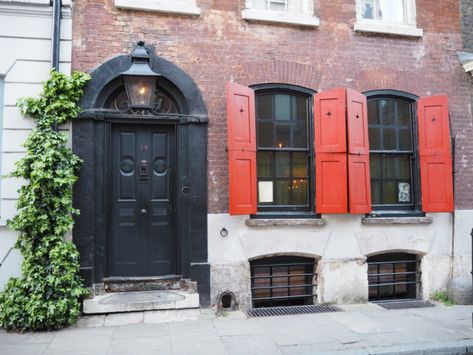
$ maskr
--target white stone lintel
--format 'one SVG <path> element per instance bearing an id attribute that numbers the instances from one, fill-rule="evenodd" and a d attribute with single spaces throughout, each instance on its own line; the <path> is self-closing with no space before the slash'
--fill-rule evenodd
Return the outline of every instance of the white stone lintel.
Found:
<path id="1" fill-rule="evenodd" d="M 195 0 L 127 0 L 115 0 L 115 7 L 120 8 L 127 9 L 144 10 L 162 12 L 166 13 L 186 15 L 194 15 L 199 16 L 201 13 L 201 9 L 196 5 Z"/>
<path id="2" fill-rule="evenodd" d="M 242 11 L 242 18 L 249 21 L 267 22 L 274 23 L 278 23 L 295 25 L 313 27 L 317 27 L 320 25 L 320 21 L 317 17 L 306 14 L 300 14 L 278 11 L 263 10 L 251 9 L 246 9 Z"/>
<path id="3" fill-rule="evenodd" d="M 378 33 L 385 34 L 389 34 L 410 37 L 418 37 L 418 38 L 423 36 L 423 30 L 414 26 L 410 25 L 400 25 L 368 22 L 363 21 L 359 21 L 354 24 L 354 30 L 358 32 Z"/>

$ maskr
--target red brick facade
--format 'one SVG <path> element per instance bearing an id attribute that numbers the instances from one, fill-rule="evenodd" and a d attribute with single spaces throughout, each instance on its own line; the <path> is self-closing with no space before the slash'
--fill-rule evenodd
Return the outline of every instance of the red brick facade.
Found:
<path id="1" fill-rule="evenodd" d="M 423 96 L 445 93 L 449 95 L 452 135 L 455 140 L 455 204 L 458 209 L 473 209 L 472 179 L 473 175 L 473 133 L 470 100 L 471 81 L 459 63 L 457 53 L 462 47 L 459 1 L 455 0 L 440 3 L 430 0 L 417 0 L 417 26 L 425 31 L 422 38 L 413 38 L 356 33 L 353 29 L 355 18 L 355 0 L 315 1 L 315 12 L 322 22 L 318 28 L 308 28 L 247 22 L 241 18 L 245 0 L 196 0 L 203 13 L 198 17 L 170 15 L 154 12 L 115 9 L 114 0 L 83 0 L 74 3 L 73 70 L 89 71 L 111 57 L 129 52 L 139 38 L 155 47 L 158 55 L 178 66 L 192 77 L 202 92 L 209 113 L 208 184 L 208 213 L 228 212 L 228 182 L 227 175 L 225 82 L 231 80 L 246 85 L 271 82 L 295 84 L 318 91 L 343 86 L 362 91 L 377 89 L 396 89 Z"/>

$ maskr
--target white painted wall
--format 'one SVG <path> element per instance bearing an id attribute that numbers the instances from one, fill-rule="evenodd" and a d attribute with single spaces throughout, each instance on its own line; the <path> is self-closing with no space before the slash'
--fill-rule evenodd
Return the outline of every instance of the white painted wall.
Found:
<path id="1" fill-rule="evenodd" d="M 2 177 L 12 172 L 15 166 L 15 162 L 23 156 L 24 152 L 22 145 L 33 126 L 32 120 L 22 117 L 20 111 L 15 105 L 18 98 L 37 95 L 41 88 L 41 81 L 47 79 L 50 68 L 51 53 L 52 9 L 48 0 L 0 0 L 0 76 L 4 76 L 4 92 L 3 123 L 1 155 L 0 208 L 0 291 L 10 277 L 20 275 L 21 255 L 14 247 L 17 235 L 6 227 L 6 221 L 14 216 L 16 212 L 17 191 L 23 182 L 18 179 Z M 60 71 L 70 74 L 71 66 L 71 56 L 72 38 L 71 1 L 63 1 L 61 35 Z"/>
<path id="2" fill-rule="evenodd" d="M 387 252 L 405 251 L 421 255 L 422 284 L 421 295 L 424 299 L 428 299 L 431 293 L 438 290 L 445 290 L 447 282 L 453 275 L 471 278 L 471 242 L 469 233 L 473 225 L 473 211 L 455 211 L 455 242 L 452 257 L 452 213 L 435 213 L 429 214 L 433 221 L 431 224 L 385 225 L 365 225 L 361 223 L 363 217 L 355 215 L 323 215 L 327 222 L 325 226 L 246 226 L 245 221 L 249 216 L 231 216 L 227 214 L 212 214 L 208 216 L 209 239 L 208 250 L 211 267 L 211 300 L 215 303 L 221 291 L 229 290 L 237 294 L 237 302 L 244 308 L 249 307 L 251 298 L 250 289 L 249 260 L 263 256 L 282 255 L 297 255 L 313 257 L 318 260 L 318 282 L 317 297 L 320 302 L 353 302 L 366 301 L 368 297 L 367 269 L 366 258 L 371 255 Z M 229 232 L 227 237 L 220 236 L 220 231 L 224 226 Z"/>

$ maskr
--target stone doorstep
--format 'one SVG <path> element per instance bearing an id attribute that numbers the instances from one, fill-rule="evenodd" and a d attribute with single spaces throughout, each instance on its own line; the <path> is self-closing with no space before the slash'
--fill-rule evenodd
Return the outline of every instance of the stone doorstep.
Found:
<path id="1" fill-rule="evenodd" d="M 147 291 L 123 292 L 109 293 L 97 296 L 83 301 L 83 314 L 103 314 L 125 312 L 147 311 L 158 310 L 165 310 L 186 309 L 199 308 L 199 294 L 184 291 L 165 290 Z"/>

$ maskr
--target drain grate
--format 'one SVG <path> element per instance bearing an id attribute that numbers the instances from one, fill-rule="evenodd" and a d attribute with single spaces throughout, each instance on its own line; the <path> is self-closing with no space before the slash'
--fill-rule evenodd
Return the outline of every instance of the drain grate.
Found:
<path id="1" fill-rule="evenodd" d="M 386 309 L 391 310 L 399 309 L 420 308 L 433 307 L 434 305 L 427 301 L 416 300 L 414 301 L 410 301 L 392 302 L 394 301 L 386 302 L 376 302 L 374 303 Z"/>
<path id="2" fill-rule="evenodd" d="M 306 314 L 319 313 L 338 312 L 342 310 L 334 306 L 330 305 L 307 305 L 305 306 L 295 306 L 277 307 L 257 308 L 251 309 L 246 313 L 250 316 L 253 317 L 276 316 L 289 315 Z"/>

